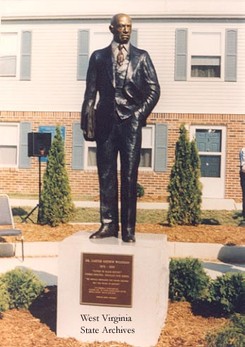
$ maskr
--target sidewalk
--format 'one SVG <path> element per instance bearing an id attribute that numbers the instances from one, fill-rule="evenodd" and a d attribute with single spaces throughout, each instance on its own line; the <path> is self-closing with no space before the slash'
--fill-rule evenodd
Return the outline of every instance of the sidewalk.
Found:
<path id="1" fill-rule="evenodd" d="M 11 252 L 13 252 L 13 244 L 0 244 L 0 274 L 18 267 L 31 269 L 48 285 L 57 285 L 58 267 L 58 256 L 59 242 L 25 242 L 25 259 L 22 263 L 20 244 L 17 244 L 16 257 L 10 257 Z M 201 244 L 173 242 L 168 242 L 169 247 L 169 257 L 191 257 L 198 258 L 202 261 L 204 268 L 211 277 L 214 278 L 227 272 L 245 272 L 245 247 L 241 246 L 226 246 L 219 244 Z M 218 199 L 204 199 L 202 208 L 208 210 L 241 210 L 241 204 L 236 204 L 233 199 L 228 200 Z M 11 207 L 19 207 L 23 206 L 34 207 L 38 202 L 37 200 L 21 199 L 10 199 Z M 138 209 L 167 209 L 168 205 L 167 203 L 138 202 Z M 75 201 L 75 207 L 99 208 L 99 202 L 89 201 Z"/>
<path id="2" fill-rule="evenodd" d="M 58 271 L 58 262 L 59 242 L 25 242 L 25 258 L 22 262 L 20 244 L 17 242 L 16 257 L 8 257 L 13 251 L 13 245 L 9 244 L 0 244 L 0 274 L 18 267 L 19 268 L 24 268 L 33 270 L 38 276 L 42 280 L 48 285 L 57 285 Z M 174 257 L 188 257 L 199 258 L 202 262 L 204 268 L 211 278 L 215 278 L 227 272 L 245 272 L 245 247 L 239 246 L 226 246 L 219 244 L 201 244 L 174 242 L 168 242 L 168 248 L 169 258 Z M 219 260 L 224 252 L 228 261 L 224 262 Z"/>
<path id="3" fill-rule="evenodd" d="M 202 205 L 202 209 L 207 210 L 242 210 L 242 203 L 237 203 L 232 199 L 203 199 Z M 154 202 L 142 202 L 139 200 L 137 204 L 138 209 L 168 209 L 168 203 Z M 33 199 L 10 199 L 11 206 L 14 207 L 28 206 L 33 207 L 39 202 Z M 99 201 L 74 201 L 75 207 L 88 208 L 99 208 Z"/>

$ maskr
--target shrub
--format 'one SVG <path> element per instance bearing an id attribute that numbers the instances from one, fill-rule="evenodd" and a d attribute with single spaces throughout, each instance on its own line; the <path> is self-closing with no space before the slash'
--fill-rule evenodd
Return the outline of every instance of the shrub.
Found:
<path id="1" fill-rule="evenodd" d="M 202 193 L 200 179 L 200 160 L 196 144 L 194 141 L 190 142 L 187 131 L 184 125 L 181 125 L 179 138 L 176 144 L 175 153 L 175 162 L 172 168 L 168 188 L 169 195 L 168 198 L 169 206 L 167 216 L 168 223 L 172 226 L 177 224 L 182 225 L 195 225 L 201 222 L 201 199 Z"/>
<path id="2" fill-rule="evenodd" d="M 182 259 L 172 259 L 170 262 L 170 275 L 169 294 L 169 298 L 174 301 L 188 301 L 192 302 L 205 295 L 205 291 L 207 290 L 210 279 L 203 268 L 201 262 L 197 259 L 187 258 Z"/>
<path id="3" fill-rule="evenodd" d="M 44 285 L 34 273 L 30 270 L 23 270 L 18 268 L 7 272 L 1 276 L 1 280 L 0 282 L 2 287 L 7 289 L 9 296 L 9 308 L 28 308 L 31 304 L 40 294 L 44 290 Z"/>
<path id="4" fill-rule="evenodd" d="M 69 222 L 73 215 L 74 211 L 74 205 L 72 200 L 68 174 L 66 168 L 65 159 L 64 142 L 61 135 L 61 131 L 59 127 L 56 127 L 56 132 L 48 156 L 48 160 L 46 170 L 43 179 L 43 189 L 41 195 L 41 201 L 39 209 L 38 220 L 39 224 L 48 224 L 52 226 L 56 226 L 62 223 Z"/>
<path id="5" fill-rule="evenodd" d="M 214 333 L 209 333 L 206 337 L 207 347 L 241 347 L 245 346 L 245 316 L 242 316 L 237 314 L 232 316 L 229 325 L 225 327 Z"/>
<path id="6" fill-rule="evenodd" d="M 137 197 L 140 198 L 144 196 L 144 187 L 139 183 L 137 183 Z"/>
<path id="7" fill-rule="evenodd" d="M 227 273 L 218 277 L 210 283 L 208 294 L 206 298 L 204 298 L 204 302 L 207 301 L 207 304 L 212 304 L 210 305 L 215 306 L 215 310 L 221 314 L 231 314 L 235 312 L 245 313 L 245 306 L 240 304 L 245 302 L 245 278 L 244 274 L 240 273 Z"/>
<path id="8" fill-rule="evenodd" d="M 10 302 L 10 298 L 9 293 L 7 289 L 6 283 L 5 283 L 1 280 L 2 276 L 0 278 L 0 312 L 2 312 L 9 309 Z"/>

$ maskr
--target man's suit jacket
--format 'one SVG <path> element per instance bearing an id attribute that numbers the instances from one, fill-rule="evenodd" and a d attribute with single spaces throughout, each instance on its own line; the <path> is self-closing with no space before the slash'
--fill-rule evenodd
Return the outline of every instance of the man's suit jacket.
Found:
<path id="1" fill-rule="evenodd" d="M 90 59 L 87 75 L 86 87 L 83 105 L 81 115 L 81 127 L 85 133 L 85 139 L 89 140 L 86 135 L 89 121 L 89 117 L 93 116 L 97 93 L 100 95 L 96 107 L 95 136 L 96 140 L 105 139 L 109 134 L 112 127 L 115 111 L 115 75 L 113 71 L 112 50 L 111 45 L 106 48 L 94 51 Z M 160 96 L 160 88 L 154 66 L 149 55 L 146 51 L 139 49 L 130 44 L 129 57 L 129 62 L 124 84 L 123 91 L 124 96 L 130 103 L 130 107 L 134 116 L 141 122 L 143 126 L 146 125 L 146 120 L 157 103 Z"/>

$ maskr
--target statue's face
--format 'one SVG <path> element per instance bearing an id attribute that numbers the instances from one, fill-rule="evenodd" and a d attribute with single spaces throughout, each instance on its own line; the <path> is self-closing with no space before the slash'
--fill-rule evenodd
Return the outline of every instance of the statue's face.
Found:
<path id="1" fill-rule="evenodd" d="M 130 38 L 132 29 L 132 22 L 130 17 L 126 15 L 119 15 L 114 17 L 114 21 L 113 22 L 110 26 L 110 30 L 112 33 L 115 41 L 122 44 L 128 42 Z"/>

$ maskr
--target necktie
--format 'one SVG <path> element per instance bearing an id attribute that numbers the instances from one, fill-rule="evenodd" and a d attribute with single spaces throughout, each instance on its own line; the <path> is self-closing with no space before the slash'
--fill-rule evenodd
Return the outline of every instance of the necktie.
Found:
<path id="1" fill-rule="evenodd" d="M 117 58 L 117 63 L 120 67 L 123 63 L 124 59 L 124 55 L 122 51 L 124 47 L 122 44 L 119 44 L 118 47 L 119 53 L 118 51 Z"/>

